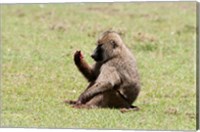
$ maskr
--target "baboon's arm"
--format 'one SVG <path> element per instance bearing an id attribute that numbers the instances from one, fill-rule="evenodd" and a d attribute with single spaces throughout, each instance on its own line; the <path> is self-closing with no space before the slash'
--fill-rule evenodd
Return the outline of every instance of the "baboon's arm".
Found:
<path id="1" fill-rule="evenodd" d="M 113 88 L 121 83 L 121 80 L 116 70 L 114 69 L 116 68 L 103 68 L 99 76 L 95 82 L 96 83 L 89 88 L 83 93 L 80 96 L 78 100 L 79 103 L 85 103 L 95 96 L 99 94 L 110 90 L 113 89 Z"/>
<path id="2" fill-rule="evenodd" d="M 83 75 L 89 82 L 95 79 L 95 75 L 93 71 L 93 70 L 84 59 L 82 53 L 81 55 L 81 51 L 76 51 L 76 53 L 74 55 L 74 61 L 76 65 L 79 70 Z"/>

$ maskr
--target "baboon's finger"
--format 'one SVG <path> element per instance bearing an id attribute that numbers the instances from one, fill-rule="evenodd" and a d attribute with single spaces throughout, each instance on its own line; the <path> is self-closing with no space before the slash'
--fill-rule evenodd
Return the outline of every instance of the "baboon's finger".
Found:
<path id="1" fill-rule="evenodd" d="M 72 105 L 72 104 L 76 104 L 77 101 L 71 100 L 64 100 L 64 103 Z"/>

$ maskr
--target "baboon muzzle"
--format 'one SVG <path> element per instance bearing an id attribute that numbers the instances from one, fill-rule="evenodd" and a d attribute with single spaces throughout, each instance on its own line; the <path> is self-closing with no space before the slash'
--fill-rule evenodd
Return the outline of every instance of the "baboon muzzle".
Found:
<path id="1" fill-rule="evenodd" d="M 96 62 L 98 59 L 98 58 L 97 54 L 93 53 L 91 56 L 91 58 L 93 58 Z"/>
<path id="2" fill-rule="evenodd" d="M 92 53 L 91 58 L 95 59 L 95 55 L 93 54 Z"/>
<path id="3" fill-rule="evenodd" d="M 98 58 L 96 56 L 97 48 L 96 48 L 91 56 L 95 61 L 95 58 Z"/>
<path id="4" fill-rule="evenodd" d="M 101 61 L 103 59 L 102 56 L 103 52 L 101 48 L 102 47 L 97 46 L 97 48 L 96 48 L 91 56 L 95 61 Z"/>

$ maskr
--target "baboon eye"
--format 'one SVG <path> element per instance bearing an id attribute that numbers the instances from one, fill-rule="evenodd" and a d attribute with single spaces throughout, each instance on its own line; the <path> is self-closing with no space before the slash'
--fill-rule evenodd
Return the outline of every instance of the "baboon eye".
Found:
<path id="1" fill-rule="evenodd" d="M 113 48 L 116 48 L 117 46 L 116 42 L 113 40 L 111 40 L 110 43 L 112 44 Z"/>

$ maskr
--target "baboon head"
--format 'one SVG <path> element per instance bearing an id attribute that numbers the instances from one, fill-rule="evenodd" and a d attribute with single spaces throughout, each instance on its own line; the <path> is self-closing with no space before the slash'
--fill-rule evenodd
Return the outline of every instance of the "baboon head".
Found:
<path id="1" fill-rule="evenodd" d="M 120 55 L 121 50 L 123 46 L 123 42 L 120 36 L 117 32 L 111 31 L 107 31 L 103 33 L 99 38 L 97 42 L 97 46 L 96 48 L 91 56 L 95 61 L 104 62 L 108 60 L 118 56 L 119 55 Z"/>

